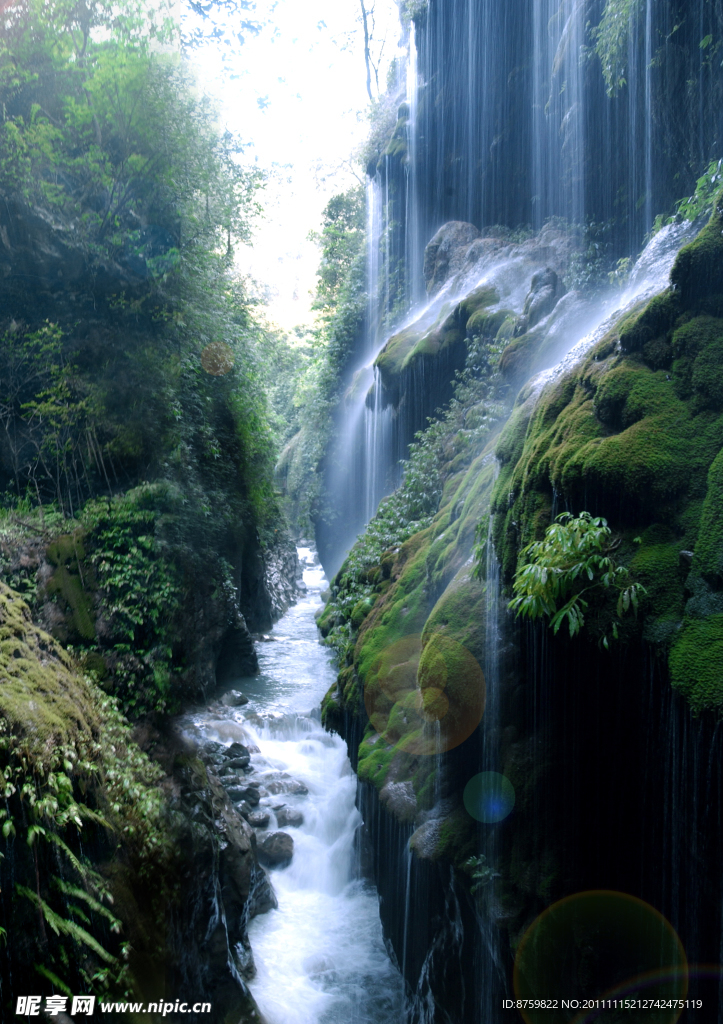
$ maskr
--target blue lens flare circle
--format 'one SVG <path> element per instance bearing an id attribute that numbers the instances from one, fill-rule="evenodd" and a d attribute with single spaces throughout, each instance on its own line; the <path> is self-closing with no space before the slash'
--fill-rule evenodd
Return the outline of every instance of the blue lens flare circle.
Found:
<path id="1" fill-rule="evenodd" d="M 494 823 L 504 820 L 512 811 L 515 805 L 515 789 L 507 777 L 497 772 L 489 771 L 480 773 L 470 779 L 465 788 L 463 796 L 464 805 L 468 813 L 478 821 L 485 823 Z"/>

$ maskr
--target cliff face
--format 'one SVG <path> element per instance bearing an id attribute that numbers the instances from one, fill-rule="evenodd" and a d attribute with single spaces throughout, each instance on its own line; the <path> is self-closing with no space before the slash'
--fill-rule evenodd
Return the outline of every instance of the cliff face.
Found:
<path id="1" fill-rule="evenodd" d="M 276 905 L 265 874 L 257 861 L 252 830 L 233 810 L 220 785 L 170 731 L 163 734 L 146 726 L 133 733 L 107 696 L 83 676 L 55 640 L 32 623 L 28 605 L 6 585 L 0 585 L 0 669 L 2 673 L 0 754 L 5 780 L 0 896 L 4 920 L 14 927 L 2 965 L 3 1004 L 8 1014 L 14 1013 L 14 992 L 94 991 L 102 998 L 175 999 L 181 989 L 213 1003 L 220 1020 L 260 1019 L 235 963 L 237 950 L 249 947 L 245 929 L 250 916 Z M 154 755 L 151 761 L 138 742 Z"/>
<path id="2" fill-rule="evenodd" d="M 297 596 L 298 560 L 272 493 L 270 439 L 261 387 L 254 375 L 244 297 L 209 288 L 200 300 L 189 281 L 225 280 L 226 268 L 181 242 L 166 208 L 166 229 L 148 217 L 144 194 L 115 221 L 112 239 L 89 238 L 88 222 L 102 221 L 108 194 L 90 196 L 63 179 L 46 204 L 7 187 L 8 175 L 0 182 L 0 491 L 3 495 L 0 546 L 0 774 L 5 780 L 0 867 L 3 922 L 13 922 L 1 970 L 3 1012 L 12 1016 L 17 993 L 95 992 L 100 998 L 154 1001 L 186 992 L 211 1003 L 220 1021 L 260 1020 L 244 980 L 254 971 L 246 930 L 250 917 L 275 905 L 267 877 L 257 861 L 253 833 L 233 809 L 217 781 L 169 725 L 169 713 L 258 668 L 252 632 L 267 629 Z M 82 225 L 63 213 L 72 199 L 87 216 Z M 194 270 L 181 286 L 179 248 Z"/>
<path id="3" fill-rule="evenodd" d="M 447 316 L 463 340 L 477 385 L 465 384 L 427 443 L 440 446 L 441 497 L 436 515 L 381 553 L 367 540 L 359 544 L 332 583 L 332 599 L 319 623 L 346 659 L 324 707 L 325 722 L 345 735 L 355 756 L 385 928 L 407 980 L 411 1021 L 469 1020 L 509 992 L 516 949 L 542 910 L 568 895 L 602 888 L 633 895 L 663 912 L 676 927 L 689 957 L 716 947 L 721 925 L 715 899 L 707 906 L 700 891 L 719 893 L 715 851 L 720 829 L 716 819 L 707 835 L 696 833 L 695 821 L 721 783 L 715 720 L 721 701 L 717 534 L 718 466 L 722 444 L 719 396 L 721 199 L 708 224 L 675 259 L 670 288 L 607 324 L 583 356 L 523 383 L 566 345 L 554 332 L 572 298 L 583 311 L 585 296 L 555 296 L 550 274 L 541 266 L 521 307 L 499 319 L 483 305 L 465 320 L 496 328 L 486 345 L 459 321 L 465 298 Z M 607 652 L 591 632 L 571 639 L 540 624 L 523 628 L 506 609 L 511 580 L 527 544 L 540 538 L 557 512 L 584 510 L 609 519 L 619 560 L 646 590 L 637 619 L 629 616 Z M 514 790 L 514 810 L 496 824 L 475 821 L 462 797 L 469 781 L 487 770 L 503 774 Z M 489 400 L 522 383 L 507 424 L 504 398 L 492 422 Z M 684 873 L 686 835 L 695 834 L 697 874 L 693 881 Z M 585 936 L 571 952 L 573 974 L 582 985 Z M 671 824 L 671 809 L 684 793 L 684 806 Z M 413 359 L 419 336 L 403 340 Z M 536 322 L 535 308 L 552 305 Z"/>
<path id="4" fill-rule="evenodd" d="M 236 384 L 244 359 L 227 344 L 227 362 L 204 369 L 200 353 L 181 355 L 166 325 L 175 300 L 158 280 L 156 263 L 174 240 L 155 235 L 141 252 L 115 261 L 89 253 L 68 225 L 17 199 L 8 198 L 0 214 L 4 274 L 0 278 L 3 338 L 1 357 L 8 388 L 1 415 L 0 470 L 3 489 L 21 499 L 3 543 L 3 575 L 27 594 L 39 621 L 62 642 L 73 644 L 90 670 L 136 712 L 167 709 L 199 697 L 227 679 L 257 671 L 251 631 L 266 630 L 295 598 L 299 564 L 272 495 L 264 495 L 264 471 L 250 467 L 248 424 Z M 51 514 L 20 511 L 25 488 L 31 500 L 55 501 Z"/>

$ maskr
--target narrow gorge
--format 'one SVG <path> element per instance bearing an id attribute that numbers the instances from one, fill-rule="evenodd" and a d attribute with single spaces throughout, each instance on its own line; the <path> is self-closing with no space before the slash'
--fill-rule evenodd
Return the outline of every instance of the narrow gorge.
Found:
<path id="1" fill-rule="evenodd" d="M 195 5 L 179 31 L 172 8 L 67 0 L 0 3 L 0 428 L 0 922 L 2 1019 L 86 1020 L 85 996 L 109 1020 L 284 1024 L 723 1024 L 723 772 L 720 721 L 723 699 L 723 9 L 720 0 L 412 0 L 394 4 L 394 58 L 382 66 L 381 7 L 362 2 L 357 38 L 370 101 L 369 134 L 346 186 L 323 209 L 313 324 L 281 329 L 263 309 L 262 288 L 238 269 L 273 175 L 258 169 L 196 81 L 188 60 L 199 46 L 224 46 L 224 13 L 236 38 L 280 34 L 283 10 L 234 0 Z"/>

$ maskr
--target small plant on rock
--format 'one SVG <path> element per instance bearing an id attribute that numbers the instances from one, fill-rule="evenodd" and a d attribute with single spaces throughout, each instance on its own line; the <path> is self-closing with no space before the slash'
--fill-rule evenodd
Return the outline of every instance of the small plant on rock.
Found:
<path id="1" fill-rule="evenodd" d="M 630 582 L 628 569 L 616 563 L 614 553 L 620 543 L 612 538 L 606 519 L 593 517 L 586 511 L 577 516 L 564 512 L 547 529 L 543 540 L 528 545 L 522 553 L 526 560 L 516 573 L 513 587 L 515 595 L 508 606 L 519 615 L 531 619 L 547 618 L 555 635 L 566 622 L 571 638 L 579 633 L 585 624 L 585 616 L 590 605 L 611 594 L 618 597 L 610 632 L 613 639 L 618 638 L 618 622 L 631 608 L 636 614 L 640 597 L 646 590 L 640 583 Z M 605 630 L 601 637 L 601 644 L 608 649 L 610 638 Z"/>

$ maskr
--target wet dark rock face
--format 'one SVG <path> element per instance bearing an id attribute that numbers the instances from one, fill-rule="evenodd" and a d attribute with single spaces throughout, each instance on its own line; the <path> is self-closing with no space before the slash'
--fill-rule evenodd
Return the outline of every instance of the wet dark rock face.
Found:
<path id="1" fill-rule="evenodd" d="M 270 600 L 270 617 L 272 622 L 280 618 L 296 601 L 305 588 L 303 581 L 303 572 L 294 543 L 288 538 L 283 538 L 265 556 L 265 584 Z M 269 628 L 262 625 L 260 629 Z"/>
<path id="2" fill-rule="evenodd" d="M 179 848 L 183 851 L 179 882 L 182 895 L 181 905 L 173 911 L 169 932 L 173 959 L 171 991 L 197 993 L 195 999 L 211 1001 L 219 1020 L 232 1019 L 250 1023 L 261 1020 L 244 980 L 253 977 L 255 970 L 247 929 L 252 917 L 276 907 L 277 903 L 271 884 L 257 857 L 255 831 L 234 808 L 228 793 L 211 771 L 189 753 L 174 773 L 176 784 L 175 809 L 180 812 Z"/>

